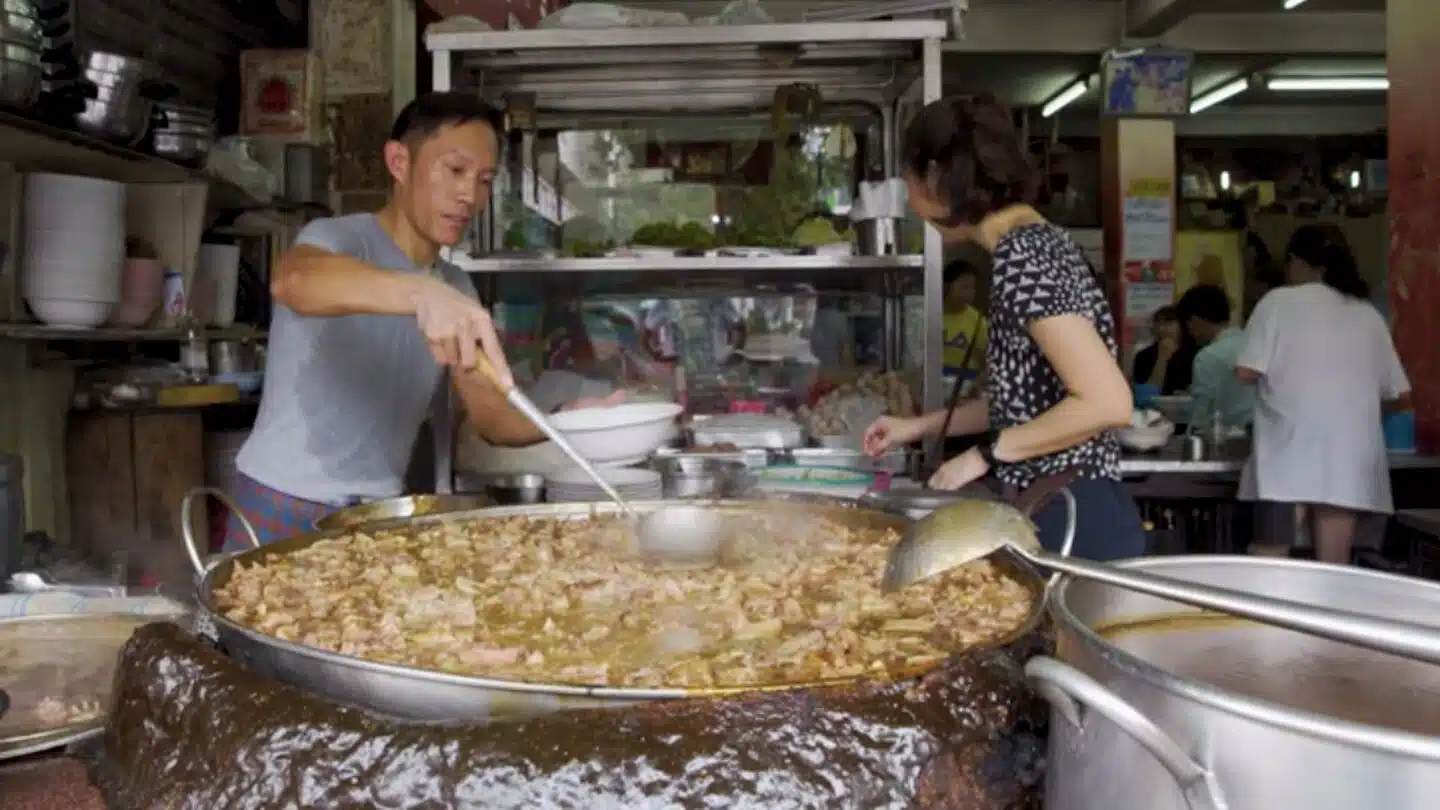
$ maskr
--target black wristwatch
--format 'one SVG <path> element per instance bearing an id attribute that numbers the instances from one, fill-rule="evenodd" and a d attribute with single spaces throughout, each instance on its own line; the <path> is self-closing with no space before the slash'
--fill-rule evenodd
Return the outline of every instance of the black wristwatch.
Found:
<path id="1" fill-rule="evenodd" d="M 998 462 L 994 454 L 995 447 L 999 438 L 999 431 L 993 430 L 989 430 L 979 435 L 975 448 L 981 457 L 989 467 L 993 468 L 997 466 Z"/>

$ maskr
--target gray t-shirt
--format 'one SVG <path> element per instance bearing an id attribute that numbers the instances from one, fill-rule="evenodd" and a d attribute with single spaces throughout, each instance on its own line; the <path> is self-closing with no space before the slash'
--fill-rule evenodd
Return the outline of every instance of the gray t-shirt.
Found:
<path id="1" fill-rule="evenodd" d="M 402 492 L 404 473 L 441 378 L 441 369 L 431 355 L 413 316 L 354 315 L 339 317 L 308 317 L 276 303 L 270 328 L 264 392 L 253 431 L 237 457 L 238 471 L 265 486 L 298 498 L 339 505 L 352 500 L 393 497 Z M 297 243 L 360 259 L 383 269 L 414 273 L 423 272 L 389 237 L 371 213 L 312 221 L 298 234 Z M 442 262 L 437 266 L 448 283 L 474 297 L 477 293 L 465 272 Z"/>

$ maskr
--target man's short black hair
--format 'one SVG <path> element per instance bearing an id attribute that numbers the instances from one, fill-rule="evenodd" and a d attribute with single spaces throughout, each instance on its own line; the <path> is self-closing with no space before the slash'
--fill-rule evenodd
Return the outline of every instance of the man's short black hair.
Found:
<path id="1" fill-rule="evenodd" d="M 1180 321 L 1183 325 L 1192 317 L 1197 317 L 1203 321 L 1213 324 L 1227 324 L 1231 319 L 1231 303 L 1225 290 L 1215 285 L 1198 285 L 1189 289 L 1181 298 L 1176 306 Z"/>
<path id="2" fill-rule="evenodd" d="M 413 146 L 424 142 L 444 127 L 479 122 L 486 124 L 499 136 L 504 130 L 504 120 L 500 112 L 479 97 L 471 94 L 456 92 L 431 92 L 420 95 L 405 105 L 394 121 L 389 139 Z"/>
<path id="3" fill-rule="evenodd" d="M 944 268 L 943 273 L 944 284 L 948 286 L 961 277 L 973 277 L 978 275 L 976 266 L 967 259 L 955 259 L 947 264 Z"/>

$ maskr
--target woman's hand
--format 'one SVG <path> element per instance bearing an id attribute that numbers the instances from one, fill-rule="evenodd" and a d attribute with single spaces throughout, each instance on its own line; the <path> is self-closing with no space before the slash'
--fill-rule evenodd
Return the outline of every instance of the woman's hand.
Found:
<path id="1" fill-rule="evenodd" d="M 948 461 L 937 470 L 928 481 L 928 488 L 942 490 L 957 490 L 983 477 L 989 470 L 989 466 L 977 449 L 971 449 Z"/>
<path id="2" fill-rule="evenodd" d="M 924 437 L 926 426 L 924 418 L 907 418 L 883 416 L 873 422 L 865 432 L 862 445 L 864 452 L 872 456 L 879 456 L 894 448 L 907 445 Z"/>
<path id="3" fill-rule="evenodd" d="M 440 279 L 426 279 L 413 296 L 417 323 L 437 363 L 467 371 L 475 367 L 477 359 L 477 342 L 488 360 L 501 387 L 507 389 L 513 386 L 513 379 L 499 338 L 490 314 L 479 302 Z"/>

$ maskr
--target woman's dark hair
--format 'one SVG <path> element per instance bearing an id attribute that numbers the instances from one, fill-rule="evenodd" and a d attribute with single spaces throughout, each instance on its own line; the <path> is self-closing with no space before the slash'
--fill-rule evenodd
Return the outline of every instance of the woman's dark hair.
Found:
<path id="1" fill-rule="evenodd" d="M 949 215 L 943 225 L 977 224 L 987 215 L 1012 205 L 1034 202 L 1038 179 L 1009 110 L 988 94 L 972 96 L 952 96 L 927 104 L 908 125 L 903 138 L 902 159 L 903 168 L 917 179 L 934 184 L 941 202 L 949 207 Z"/>
<path id="2" fill-rule="evenodd" d="M 1368 283 L 1360 276 L 1356 259 L 1343 233 L 1338 226 L 1328 223 L 1315 223 L 1299 227 L 1291 235 L 1286 252 L 1288 257 L 1301 260 L 1311 267 L 1321 270 L 1323 283 L 1346 296 L 1359 299 L 1368 298 L 1370 293 Z"/>
<path id="3" fill-rule="evenodd" d="M 1164 306 L 1154 312 L 1151 319 L 1152 325 L 1168 322 L 1178 322 L 1179 319 L 1176 307 L 1172 306 Z"/>

